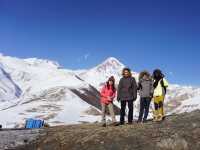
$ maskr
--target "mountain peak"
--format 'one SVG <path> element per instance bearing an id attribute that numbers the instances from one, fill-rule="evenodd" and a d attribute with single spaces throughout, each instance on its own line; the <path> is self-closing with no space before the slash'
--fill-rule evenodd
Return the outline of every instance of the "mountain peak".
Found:
<path id="1" fill-rule="evenodd" d="M 113 57 L 109 57 L 103 62 L 116 62 L 120 63 L 120 62 L 117 58 Z"/>
<path id="2" fill-rule="evenodd" d="M 101 64 L 98 66 L 115 66 L 116 68 L 120 67 L 118 68 L 123 68 L 125 65 L 120 62 L 117 58 L 113 57 L 110 57 L 108 58 Z"/>
<path id="3" fill-rule="evenodd" d="M 109 57 L 104 61 L 119 61 L 117 58 L 113 57 Z"/>

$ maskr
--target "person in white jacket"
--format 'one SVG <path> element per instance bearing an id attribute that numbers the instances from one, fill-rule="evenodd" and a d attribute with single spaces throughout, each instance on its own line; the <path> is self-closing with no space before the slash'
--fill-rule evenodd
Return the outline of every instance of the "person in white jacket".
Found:
<path id="1" fill-rule="evenodd" d="M 168 81 L 163 77 L 165 77 L 160 69 L 156 69 L 156 71 L 155 69 L 153 73 L 154 85 L 153 83 L 154 91 L 153 97 L 154 101 L 154 105 L 155 109 L 154 114 L 154 121 L 161 121 L 165 118 L 164 111 L 164 101 L 167 90 L 168 85 L 169 87 Z"/>

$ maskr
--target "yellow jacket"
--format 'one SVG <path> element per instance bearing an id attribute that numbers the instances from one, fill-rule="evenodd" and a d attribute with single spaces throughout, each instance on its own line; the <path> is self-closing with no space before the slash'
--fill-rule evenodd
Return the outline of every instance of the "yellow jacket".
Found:
<path id="1" fill-rule="evenodd" d="M 164 87 L 168 87 L 169 85 L 168 81 L 164 78 L 159 81 L 157 86 L 154 90 L 154 97 L 162 96 L 166 96 L 164 95 L 166 94 L 162 85 L 161 82 L 163 80 Z"/>

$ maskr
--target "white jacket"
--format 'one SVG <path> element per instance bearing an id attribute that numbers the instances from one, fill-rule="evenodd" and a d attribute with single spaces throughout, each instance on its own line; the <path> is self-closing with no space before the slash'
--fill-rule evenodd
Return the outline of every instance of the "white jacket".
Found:
<path id="1" fill-rule="evenodd" d="M 159 81 L 157 86 L 154 90 L 154 97 L 163 96 L 165 96 L 166 93 L 164 91 L 164 87 L 162 87 L 161 81 L 163 80 L 164 85 L 166 87 L 170 86 L 169 85 L 168 81 L 164 78 L 162 79 Z"/>

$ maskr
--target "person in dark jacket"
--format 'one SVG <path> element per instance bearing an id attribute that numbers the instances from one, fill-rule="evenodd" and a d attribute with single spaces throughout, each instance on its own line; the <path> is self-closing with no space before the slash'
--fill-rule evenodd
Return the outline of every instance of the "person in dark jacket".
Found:
<path id="1" fill-rule="evenodd" d="M 129 112 L 128 113 L 128 123 L 131 124 L 132 124 L 133 120 L 133 103 L 137 98 L 137 85 L 136 81 L 134 77 L 132 77 L 131 70 L 128 68 L 124 68 L 122 72 L 123 77 L 120 80 L 118 87 L 117 100 L 121 102 L 120 120 L 120 125 L 123 125 L 125 122 L 125 116 L 126 104 L 128 103 Z"/>
<path id="2" fill-rule="evenodd" d="M 151 101 L 151 100 L 153 97 L 154 88 L 153 87 L 153 81 L 149 72 L 148 71 L 144 71 L 140 73 L 139 78 L 138 88 L 140 95 L 140 111 L 138 121 L 138 123 L 142 123 L 141 122 L 145 123 L 147 119 L 149 112 L 149 108 Z"/>

